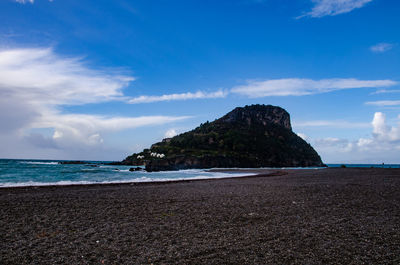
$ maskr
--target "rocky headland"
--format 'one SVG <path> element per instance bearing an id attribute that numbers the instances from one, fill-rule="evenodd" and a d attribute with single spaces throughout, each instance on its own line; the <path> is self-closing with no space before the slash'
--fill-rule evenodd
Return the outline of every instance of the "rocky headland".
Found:
<path id="1" fill-rule="evenodd" d="M 237 108 L 220 118 L 212 122 L 206 122 L 193 130 L 162 141 L 154 144 L 150 148 L 129 156 L 119 164 L 128 165 L 145 165 L 147 171 L 158 171 L 197 168 L 212 168 L 216 167 L 223 168 L 233 167 L 246 168 L 271 167 L 299 167 L 324 166 L 318 153 L 305 141 L 292 131 L 289 113 L 280 107 L 268 105 L 252 105 Z"/>

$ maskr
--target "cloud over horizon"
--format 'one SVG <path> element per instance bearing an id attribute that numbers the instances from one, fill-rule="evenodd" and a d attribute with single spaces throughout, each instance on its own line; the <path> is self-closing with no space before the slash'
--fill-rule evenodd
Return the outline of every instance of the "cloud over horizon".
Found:
<path id="1" fill-rule="evenodd" d="M 171 138 L 179 134 L 177 132 L 175 129 L 170 129 L 166 131 L 164 135 L 165 138 Z"/>
<path id="2" fill-rule="evenodd" d="M 303 17 L 307 17 L 320 18 L 326 16 L 334 16 L 350 12 L 354 10 L 362 7 L 368 3 L 374 0 L 311 0 L 314 4 L 311 10 L 303 15 L 296 18 L 298 19 Z"/>
<path id="3" fill-rule="evenodd" d="M 360 80 L 353 78 L 346 78 L 324 79 L 318 80 L 295 78 L 288 78 L 286 79 L 273 79 L 261 81 L 249 80 L 246 85 L 234 87 L 231 92 L 247 96 L 250 98 L 255 98 L 271 96 L 300 96 L 317 94 L 330 92 L 340 90 L 358 88 L 367 88 L 388 87 L 396 85 L 397 82 L 390 80 Z"/>
<path id="4" fill-rule="evenodd" d="M 347 128 L 345 129 L 352 128 L 367 128 L 372 127 L 370 123 L 350 122 L 342 120 L 319 120 L 315 121 L 295 122 L 292 123 L 293 127 L 326 127 L 343 128 Z"/>
<path id="5" fill-rule="evenodd" d="M 342 163 L 348 161 L 346 162 L 358 163 L 357 158 L 367 163 L 379 163 L 383 162 L 390 163 L 398 163 L 397 158 L 400 152 L 400 121 L 396 126 L 387 125 L 386 116 L 383 112 L 376 112 L 370 124 L 372 129 L 369 137 L 361 137 L 354 140 L 344 139 L 333 137 L 314 139 L 312 143 L 317 151 L 325 158 L 332 159 L 331 156 L 336 158 L 338 153 L 340 153 L 342 157 L 343 161 L 334 161 Z M 400 120 L 400 114 L 398 118 Z"/>
<path id="6" fill-rule="evenodd" d="M 0 50 L 0 121 L 1 125 L 0 134 L 8 137 L 2 137 L 0 143 L 3 147 L 8 144 L 20 142 L 27 137 L 31 140 L 38 140 L 41 144 L 48 143 L 48 147 L 62 147 L 66 149 L 81 148 L 85 146 L 90 149 L 94 146 L 103 144 L 103 134 L 122 130 L 154 125 L 158 125 L 188 119 L 187 115 L 174 117 L 166 116 L 116 117 L 82 114 L 66 114 L 61 111 L 63 106 L 94 104 L 113 101 L 125 101 L 126 99 L 122 91 L 134 78 L 114 69 L 100 70 L 91 68 L 80 58 L 66 58 L 58 55 L 50 48 L 37 48 L 35 49 L 16 49 Z M 32 138 L 28 131 L 41 128 L 52 129 L 53 134 L 45 139 L 36 136 Z M 14 140 L 8 138 L 14 136 Z M 0 153 L 3 156 L 7 154 Z"/>

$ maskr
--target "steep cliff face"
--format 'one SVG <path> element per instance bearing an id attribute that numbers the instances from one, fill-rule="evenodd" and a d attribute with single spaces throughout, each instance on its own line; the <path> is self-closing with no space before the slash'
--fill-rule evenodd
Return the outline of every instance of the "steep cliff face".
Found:
<path id="1" fill-rule="evenodd" d="M 250 126 L 259 125 L 266 126 L 269 124 L 275 124 L 283 127 L 289 130 L 292 130 L 290 121 L 290 117 L 289 113 L 282 108 L 274 106 L 268 105 L 254 105 L 250 106 L 243 107 L 238 107 L 221 118 L 215 121 L 221 123 L 230 123 L 240 125 L 248 124 L 246 125 Z"/>
<path id="2" fill-rule="evenodd" d="M 171 170 L 194 168 L 233 167 L 300 167 L 323 166 L 320 156 L 309 144 L 292 132 L 289 114 L 282 108 L 269 105 L 254 105 L 237 108 L 213 122 L 206 122 L 193 130 L 152 145 L 150 149 L 146 149 L 140 153 L 127 157 L 122 164 L 137 165 L 145 164 L 148 171 Z"/>

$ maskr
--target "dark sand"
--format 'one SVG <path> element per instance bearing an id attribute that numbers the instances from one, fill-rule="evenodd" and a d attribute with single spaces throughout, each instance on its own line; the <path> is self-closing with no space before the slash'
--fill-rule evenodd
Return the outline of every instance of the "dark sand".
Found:
<path id="1" fill-rule="evenodd" d="M 192 181 L 158 184 L 135 184 L 49 187 L 11 188 L 0 188 L 0 264 L 178 264 L 388 264 L 400 264 L 400 169 L 335 169 L 286 171 L 277 175 L 215 180 Z"/>

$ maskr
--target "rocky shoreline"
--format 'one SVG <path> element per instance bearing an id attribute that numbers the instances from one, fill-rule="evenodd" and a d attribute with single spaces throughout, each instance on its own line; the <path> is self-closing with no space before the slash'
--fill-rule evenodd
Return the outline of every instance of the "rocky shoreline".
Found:
<path id="1" fill-rule="evenodd" d="M 378 169 L 330 168 L 318 170 L 289 170 L 269 172 L 253 177 L 161 183 L 9 188 L 0 189 L 0 203 L 2 211 L 0 218 L 0 264 L 217 264 L 400 264 L 400 169 Z"/>

